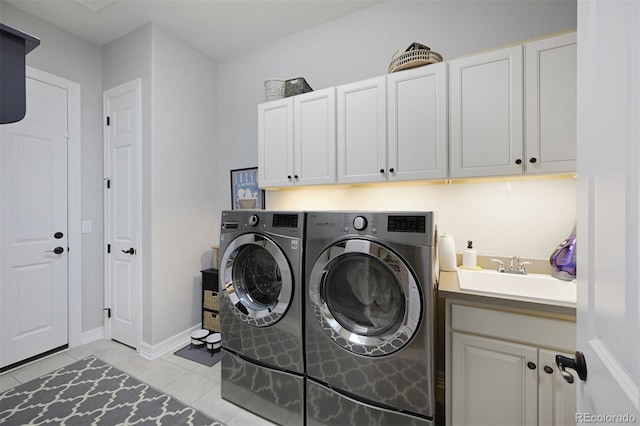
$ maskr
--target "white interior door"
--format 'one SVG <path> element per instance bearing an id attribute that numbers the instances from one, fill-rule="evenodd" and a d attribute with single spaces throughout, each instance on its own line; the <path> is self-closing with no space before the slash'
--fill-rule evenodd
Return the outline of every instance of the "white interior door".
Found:
<path id="1" fill-rule="evenodd" d="M 68 290 L 67 179 L 68 93 L 66 89 L 31 78 L 26 78 L 27 110 L 25 118 L 19 122 L 0 126 L 1 133 L 0 146 L 1 181 L 0 202 L 0 367 L 5 367 L 68 344 Z"/>
<path id="2" fill-rule="evenodd" d="M 584 352 L 587 368 L 587 377 L 578 387 L 577 423 L 604 423 L 611 424 L 634 423 L 640 421 L 640 194 L 640 34 L 640 3 L 633 1 L 593 1 L 578 2 L 578 302 L 578 350 Z M 602 61 L 593 52 L 606 52 L 608 60 Z"/>
<path id="3" fill-rule="evenodd" d="M 140 295 L 140 254 L 138 250 L 140 241 L 140 161 L 141 127 L 140 79 L 138 79 L 106 91 L 104 95 L 104 107 L 108 120 L 105 129 L 105 178 L 106 242 L 108 246 L 106 261 L 106 308 L 110 315 L 106 321 L 108 334 L 111 338 L 134 348 L 138 347 L 139 339 L 141 302 Z"/>

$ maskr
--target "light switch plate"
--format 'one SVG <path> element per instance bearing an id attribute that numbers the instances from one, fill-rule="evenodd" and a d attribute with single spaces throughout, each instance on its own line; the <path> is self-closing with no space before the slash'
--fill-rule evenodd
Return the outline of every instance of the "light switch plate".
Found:
<path id="1" fill-rule="evenodd" d="M 82 233 L 91 233 L 92 231 L 92 221 L 90 220 L 83 220 L 81 225 L 82 227 Z"/>

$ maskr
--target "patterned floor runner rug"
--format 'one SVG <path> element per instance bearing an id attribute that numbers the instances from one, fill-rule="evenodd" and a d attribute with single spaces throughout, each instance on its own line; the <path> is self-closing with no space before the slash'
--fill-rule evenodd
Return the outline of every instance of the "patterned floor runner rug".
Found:
<path id="1" fill-rule="evenodd" d="M 143 383 L 95 357 L 89 357 L 0 394 L 0 425 L 35 425 L 42 424 L 87 425 L 163 425 L 224 426 L 224 424 Z"/>

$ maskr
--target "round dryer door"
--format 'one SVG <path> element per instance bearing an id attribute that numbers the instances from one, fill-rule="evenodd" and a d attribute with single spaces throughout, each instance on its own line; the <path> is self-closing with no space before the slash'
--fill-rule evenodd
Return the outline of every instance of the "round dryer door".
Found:
<path id="1" fill-rule="evenodd" d="M 244 234 L 231 241 L 222 256 L 220 267 L 223 279 L 222 295 L 231 308 L 232 312 L 247 324 L 260 327 L 270 325 L 278 321 L 287 310 L 292 298 L 293 275 L 286 257 L 277 244 L 267 237 L 259 234 Z"/>
<path id="2" fill-rule="evenodd" d="M 393 353 L 405 346 L 411 339 L 419 325 L 422 311 L 422 297 L 413 274 L 404 261 L 387 247 L 372 241 L 360 239 L 350 239 L 335 244 L 326 249 L 315 262 L 310 275 L 309 293 L 313 315 L 327 335 L 337 344 L 352 352 L 369 356 L 383 356 Z"/>

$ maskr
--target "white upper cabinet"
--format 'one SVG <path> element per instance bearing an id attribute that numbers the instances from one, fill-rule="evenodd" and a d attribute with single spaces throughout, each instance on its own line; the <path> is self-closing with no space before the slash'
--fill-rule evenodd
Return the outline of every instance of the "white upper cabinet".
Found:
<path id="1" fill-rule="evenodd" d="M 444 179 L 447 175 L 447 62 L 439 63 L 390 74 L 387 77 L 387 120 L 388 128 L 387 151 L 387 180 Z"/>
<path id="2" fill-rule="evenodd" d="M 572 32 L 520 45 L 470 56 L 450 61 L 450 176 L 454 178 L 572 172 L 576 170 L 576 92 L 577 88 L 576 33 Z"/>
<path id="3" fill-rule="evenodd" d="M 293 127 L 293 98 L 285 98 L 258 105 L 258 143 L 259 153 L 258 182 L 260 187 L 276 187 L 293 185 L 292 179 L 294 172 L 293 164 L 294 160 Z"/>
<path id="4" fill-rule="evenodd" d="M 525 44 L 525 109 L 526 173 L 548 173 L 571 172 L 576 170 L 576 138 L 577 54 L 576 33 L 573 32 Z"/>
<path id="5" fill-rule="evenodd" d="M 450 176 L 456 178 L 462 177 L 493 176 L 521 174 L 523 169 L 523 48 L 520 45 L 457 59 L 450 61 Z"/>
<path id="6" fill-rule="evenodd" d="M 337 177 L 339 183 L 381 182 L 386 180 L 386 125 L 385 84 L 386 80 L 383 76 L 337 87 L 337 157 L 338 168 Z"/>
<path id="7" fill-rule="evenodd" d="M 335 88 L 329 88 L 258 105 L 259 153 L 259 186 L 263 188 L 299 185 L 331 184 L 336 182 Z"/>
<path id="8" fill-rule="evenodd" d="M 576 36 L 574 32 L 426 66 L 265 103 L 259 105 L 259 186 L 265 188 L 304 185 L 362 183 L 534 174 L 575 172 L 576 166 L 576 93 L 577 89 Z"/>
<path id="9" fill-rule="evenodd" d="M 302 94 L 294 97 L 294 177 L 296 185 L 332 184 L 336 182 L 336 128 L 335 123 L 336 111 L 335 88 L 330 88 Z"/>

